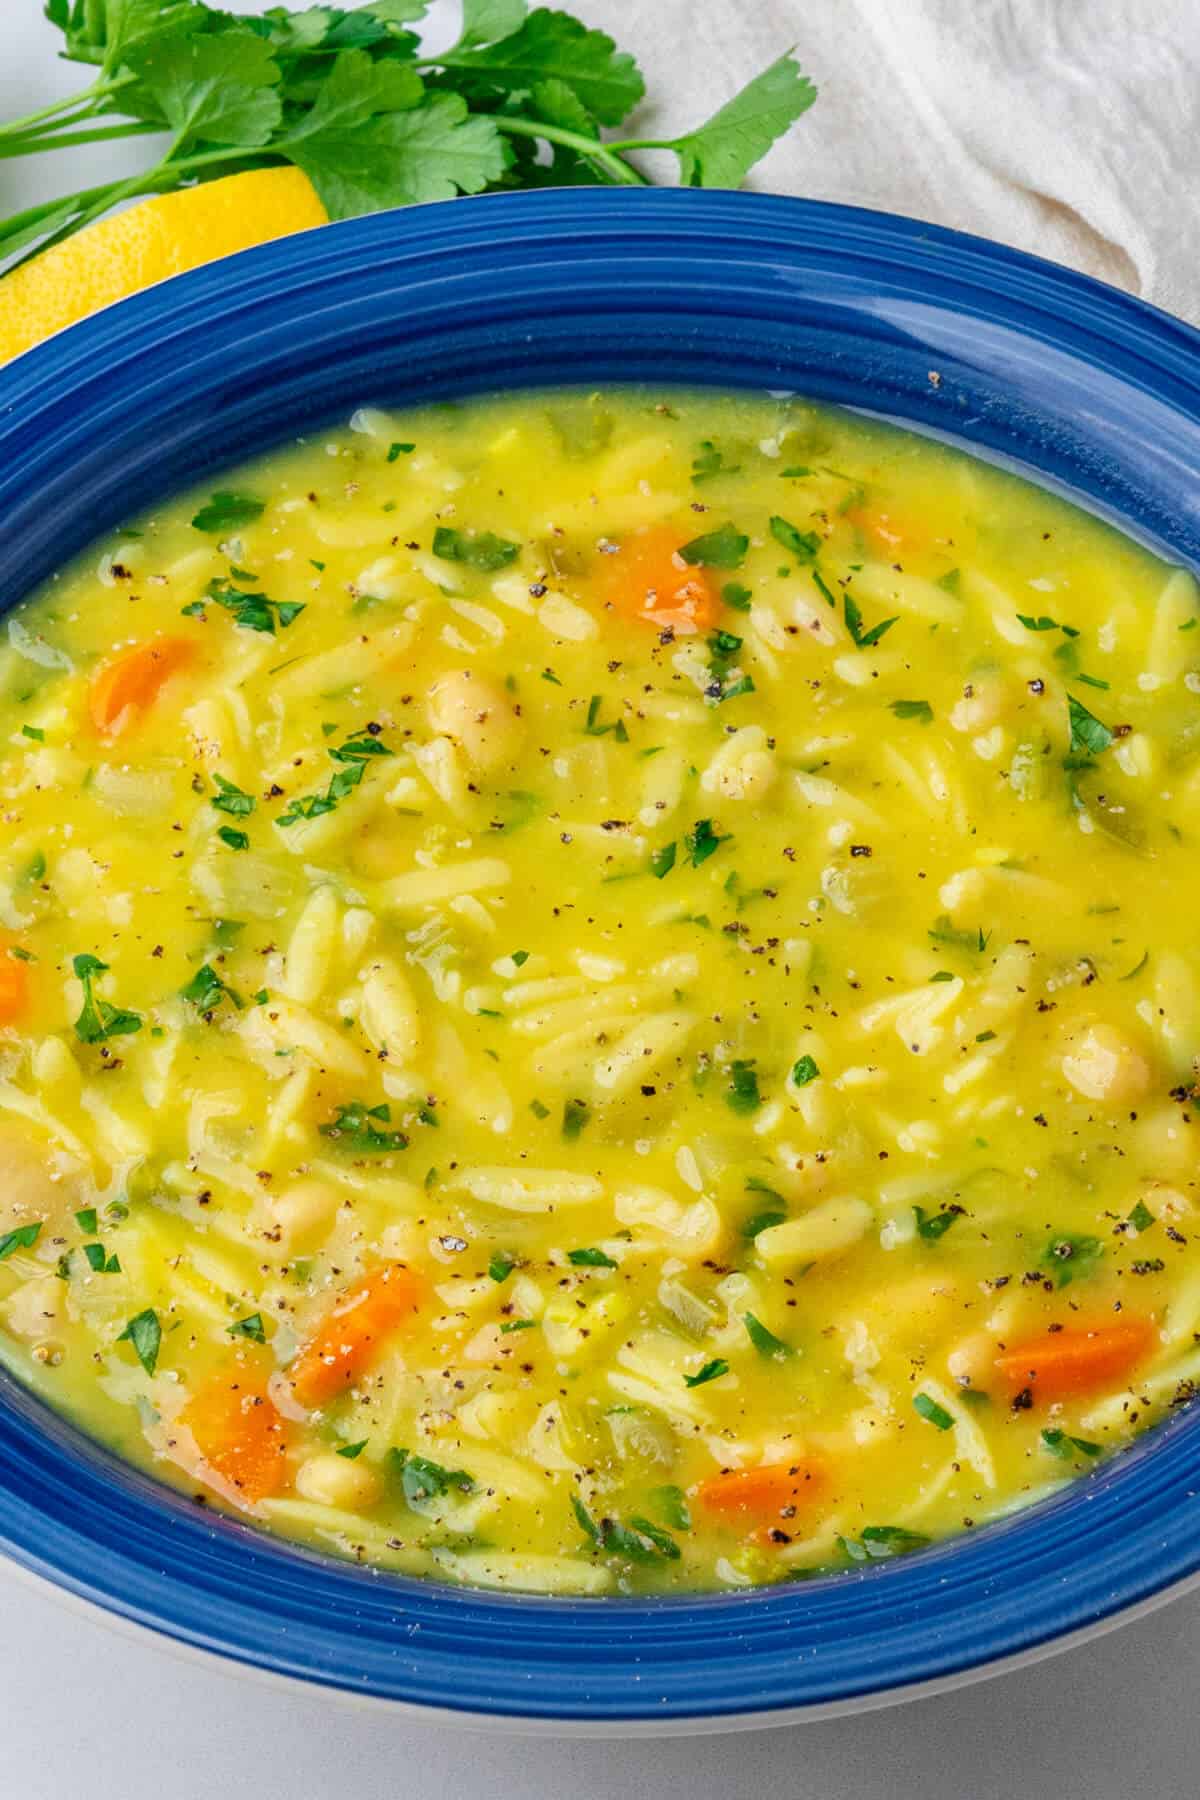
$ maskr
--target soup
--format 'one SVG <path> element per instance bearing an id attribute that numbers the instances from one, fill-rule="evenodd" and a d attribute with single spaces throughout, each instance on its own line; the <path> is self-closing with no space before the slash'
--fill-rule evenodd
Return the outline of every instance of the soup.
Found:
<path id="1" fill-rule="evenodd" d="M 196 1499 L 374 1565 L 461 1581 L 576 1594 L 745 1586 L 856 1566 L 908 1552 L 1053 1493 L 1189 1397 L 1200 1366 L 1193 1084 L 1200 1034 L 1200 972 L 1187 897 L 1200 873 L 1200 611 L 1193 581 L 1069 506 L 951 450 L 793 399 L 633 392 L 540 396 L 355 418 L 120 530 L 10 617 L 0 664 L 5 832 L 0 870 L 0 1357 L 56 1408 Z"/>

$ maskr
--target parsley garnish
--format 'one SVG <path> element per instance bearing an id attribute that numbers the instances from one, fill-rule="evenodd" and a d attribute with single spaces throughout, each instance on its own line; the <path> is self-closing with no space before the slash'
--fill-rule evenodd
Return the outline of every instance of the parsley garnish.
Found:
<path id="1" fill-rule="evenodd" d="M 1156 1222 L 1155 1217 L 1140 1199 L 1127 1216 L 1127 1222 L 1134 1230 L 1139 1235 L 1148 1229 Z"/>
<path id="2" fill-rule="evenodd" d="M 256 1312 L 231 1324 L 227 1329 L 229 1335 L 244 1338 L 260 1344 L 265 1342 L 265 1327 L 261 1314 Z"/>
<path id="3" fill-rule="evenodd" d="M 926 1393 L 920 1392 L 913 1397 L 913 1407 L 919 1416 L 941 1431 L 950 1429 L 954 1422 L 952 1414 Z"/>
<path id="4" fill-rule="evenodd" d="M 305 609 L 304 603 L 279 603 L 272 601 L 262 592 L 245 590 L 222 578 L 214 578 L 204 590 L 208 598 L 232 614 L 235 626 L 275 636 L 277 622 L 280 629 L 288 627 Z"/>
<path id="5" fill-rule="evenodd" d="M 715 1358 L 705 1363 L 695 1375 L 684 1375 L 685 1386 L 690 1389 L 703 1385 L 724 1375 L 729 1371 L 729 1364 L 724 1358 Z"/>
<path id="6" fill-rule="evenodd" d="M 225 532 L 257 520 L 265 509 L 265 503 L 254 497 L 236 492 L 222 491 L 214 494 L 191 520 L 193 527 L 205 533 Z"/>
<path id="7" fill-rule="evenodd" d="M 702 440 L 699 446 L 697 454 L 692 462 L 691 477 L 693 483 L 697 484 L 721 475 L 729 475 L 739 472 L 740 465 L 726 463 L 724 452 L 710 440 Z"/>
<path id="8" fill-rule="evenodd" d="M 0 1236 L 0 1261 L 7 1260 L 19 1249 L 30 1248 L 35 1244 L 42 1229 L 42 1221 L 39 1221 L 17 1227 Z"/>
<path id="9" fill-rule="evenodd" d="M 338 1447 L 335 1454 L 348 1460 L 355 1460 L 367 1446 L 369 1439 L 365 1439 L 343 1445 Z"/>
<path id="10" fill-rule="evenodd" d="M 858 1539 L 839 1536 L 837 1540 L 839 1546 L 851 1561 L 860 1562 L 882 1560 L 926 1546 L 932 1541 L 925 1535 L 895 1526 L 865 1527 Z"/>
<path id="11" fill-rule="evenodd" d="M 649 860 L 651 872 L 657 879 L 661 879 L 672 870 L 675 865 L 677 853 L 677 846 L 674 840 L 666 845 L 652 852 Z"/>
<path id="12" fill-rule="evenodd" d="M 693 866 L 698 868 L 724 843 L 731 841 L 729 834 L 722 836 L 715 833 L 711 819 L 704 819 L 696 822 L 693 828 L 685 834 L 683 841 Z"/>
<path id="13" fill-rule="evenodd" d="M 102 1244 L 97 1241 L 82 1246 L 84 1256 L 92 1272 L 97 1273 L 121 1273 L 121 1267 L 118 1256 L 114 1254 L 110 1255 L 106 1252 Z"/>
<path id="14" fill-rule="evenodd" d="M 815 532 L 803 533 L 794 524 L 775 514 L 769 521 L 772 536 L 789 552 L 802 561 L 811 561 L 816 555 L 821 545 L 821 537 Z"/>
<path id="15" fill-rule="evenodd" d="M 802 1087 L 807 1085 L 820 1076 L 820 1070 L 814 1058 L 810 1055 L 804 1055 L 792 1066 L 791 1077 L 794 1086 Z"/>
<path id="16" fill-rule="evenodd" d="M 678 1546 L 668 1534 L 643 1517 L 632 1516 L 628 1526 L 609 1516 L 597 1521 L 590 1516 L 579 1497 L 573 1494 L 570 1502 L 577 1520 L 588 1539 L 600 1550 L 639 1563 L 650 1563 L 662 1558 L 677 1560 L 681 1554 Z"/>
<path id="17" fill-rule="evenodd" d="M 774 1360 L 785 1360 L 793 1355 L 793 1348 L 777 1337 L 750 1311 L 743 1315 L 743 1323 L 752 1344 L 758 1353 L 766 1358 Z"/>
<path id="18" fill-rule="evenodd" d="M 939 1240 L 953 1225 L 962 1212 L 962 1207 L 951 1207 L 934 1214 L 929 1214 L 919 1205 L 914 1205 L 913 1209 L 918 1233 L 922 1239 L 933 1242 Z"/>
<path id="19" fill-rule="evenodd" d="M 390 1105 L 384 1103 L 371 1107 L 360 1101 L 337 1107 L 335 1120 L 319 1127 L 320 1134 L 334 1140 L 345 1147 L 357 1151 L 380 1153 L 404 1149 L 408 1143 L 408 1137 L 400 1130 L 381 1131 L 373 1121 L 389 1124 L 391 1117 Z"/>
<path id="20" fill-rule="evenodd" d="M 218 1006 L 223 998 L 228 998 L 236 1010 L 242 1010 L 243 1002 L 239 994 L 225 983 L 211 965 L 204 963 L 191 979 L 180 991 L 182 998 L 192 1003 L 203 1013 L 211 1012 Z"/>
<path id="21" fill-rule="evenodd" d="M 623 743 L 628 742 L 628 733 L 622 718 L 608 723 L 600 723 L 599 717 L 603 703 L 601 695 L 591 695 L 584 730 L 587 735 L 600 736 L 613 733 L 615 740 Z"/>
<path id="22" fill-rule="evenodd" d="M 890 709 L 899 720 L 917 720 L 923 724 L 932 723 L 934 716 L 933 709 L 926 700 L 898 700 L 890 704 Z"/>
<path id="23" fill-rule="evenodd" d="M 326 754 L 338 765 L 325 791 L 294 798 L 276 821 L 278 826 L 286 828 L 301 820 L 308 820 L 328 814 L 361 783 L 368 763 L 375 758 L 392 756 L 393 752 L 371 734 L 348 740 L 337 748 L 328 747 Z"/>
<path id="24" fill-rule="evenodd" d="M 107 972 L 108 966 L 90 954 L 81 954 L 72 959 L 73 972 L 82 985 L 84 996 L 82 1009 L 74 1024 L 76 1036 L 85 1043 L 99 1043 L 111 1037 L 135 1033 L 141 1029 L 144 1020 L 137 1013 L 116 1007 L 94 996 L 92 982 L 97 975 Z"/>
<path id="25" fill-rule="evenodd" d="M 488 532 L 478 533 L 465 533 L 449 527 L 439 527 L 435 530 L 432 547 L 433 554 L 443 560 L 460 563 L 484 572 L 494 572 L 510 565 L 519 555 L 520 545 Z"/>
<path id="26" fill-rule="evenodd" d="M 722 598 L 725 604 L 736 611 L 749 611 L 752 603 L 752 591 L 741 584 L 731 582 L 725 584 L 722 589 Z"/>
<path id="27" fill-rule="evenodd" d="M 1103 1446 L 1098 1443 L 1070 1435 L 1057 1428 L 1050 1428 L 1041 1430 L 1041 1442 L 1048 1452 L 1060 1460 L 1072 1460 L 1076 1453 L 1092 1459 L 1101 1454 Z"/>
<path id="28" fill-rule="evenodd" d="M 1092 1274 L 1105 1254 L 1104 1246 L 1097 1237 L 1086 1235 L 1076 1236 L 1064 1235 L 1050 1240 L 1039 1261 L 1039 1267 L 1051 1273 L 1058 1289 L 1067 1286 L 1074 1280 Z"/>
<path id="29" fill-rule="evenodd" d="M 846 626 L 855 645 L 860 648 L 867 648 L 876 645 L 891 627 L 898 622 L 898 615 L 888 618 L 868 630 L 864 630 L 861 612 L 857 604 L 847 591 L 843 597 L 843 613 Z"/>
<path id="30" fill-rule="evenodd" d="M 213 781 L 218 790 L 217 795 L 210 797 L 209 803 L 213 808 L 235 817 L 247 817 L 254 811 L 256 803 L 255 797 L 245 792 L 219 774 L 213 774 Z"/>
<path id="31" fill-rule="evenodd" d="M 1083 752 L 1089 755 L 1101 754 L 1113 741 L 1114 733 L 1096 717 L 1074 696 L 1067 695 L 1070 731 L 1070 751 L 1074 753 Z"/>
<path id="32" fill-rule="evenodd" d="M 218 827 L 217 837 L 233 851 L 244 851 L 248 849 L 250 841 L 248 834 L 235 828 L 227 826 Z"/>
<path id="33" fill-rule="evenodd" d="M 745 1060 L 734 1060 L 728 1067 L 729 1080 L 725 1092 L 726 1104 L 736 1113 L 744 1115 L 754 1111 L 762 1104 L 754 1062 Z"/>
<path id="34" fill-rule="evenodd" d="M 447 1468 L 402 1448 L 392 1448 L 388 1454 L 388 1462 L 391 1468 L 399 1472 L 404 1496 L 410 1506 L 419 1507 L 421 1503 L 445 1495 L 452 1487 L 468 1494 L 475 1491 L 475 1482 L 465 1470 Z"/>
<path id="35" fill-rule="evenodd" d="M 506 1251 L 501 1251 L 494 1254 L 491 1258 L 488 1265 L 488 1274 L 492 1281 L 498 1284 L 502 1284 L 510 1277 L 517 1265 L 516 1258 Z"/>
<path id="36" fill-rule="evenodd" d="M 569 1098 L 564 1105 L 562 1120 L 562 1134 L 569 1142 L 578 1139 L 590 1118 L 590 1108 L 586 1102 L 577 1098 Z"/>
<path id="37" fill-rule="evenodd" d="M 732 570 L 740 567 L 749 546 L 749 538 L 728 521 L 711 532 L 702 535 L 683 545 L 678 553 L 687 564 Z"/>
<path id="38" fill-rule="evenodd" d="M 990 932 L 985 934 L 981 927 L 975 930 L 961 929 L 954 926 L 948 915 L 939 915 L 927 935 L 933 944 L 979 955 L 986 951 L 991 936 Z"/>
<path id="39" fill-rule="evenodd" d="M 584 1247 L 568 1251 L 568 1261 L 575 1266 L 615 1269 L 620 1265 L 600 1249 L 592 1247 Z"/>
<path id="40" fill-rule="evenodd" d="M 146 1373 L 152 1377 L 155 1372 L 162 1336 L 159 1319 L 153 1309 L 147 1309 L 129 1320 L 116 1341 L 129 1341 Z"/>
<path id="41" fill-rule="evenodd" d="M 395 462 L 401 455 L 413 453 L 416 444 L 409 442 L 393 442 L 389 447 L 386 459 L 389 464 Z"/>

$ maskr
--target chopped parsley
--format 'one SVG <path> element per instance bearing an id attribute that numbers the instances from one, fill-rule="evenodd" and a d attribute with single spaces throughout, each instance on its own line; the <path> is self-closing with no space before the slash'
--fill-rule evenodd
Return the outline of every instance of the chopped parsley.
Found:
<path id="1" fill-rule="evenodd" d="M 228 1334 L 261 1344 L 265 1342 L 265 1331 L 264 1322 L 260 1313 L 256 1312 L 235 1322 L 227 1328 Z"/>
<path id="2" fill-rule="evenodd" d="M 139 1361 L 147 1374 L 153 1376 L 156 1368 L 162 1336 L 161 1325 L 154 1309 L 146 1309 L 129 1320 L 116 1341 L 130 1341 Z"/>
<path id="3" fill-rule="evenodd" d="M 952 1414 L 926 1393 L 920 1392 L 913 1397 L 913 1408 L 920 1417 L 941 1431 L 950 1429 L 954 1422 Z"/>
<path id="4" fill-rule="evenodd" d="M 235 1010 L 241 1010 L 244 1004 L 239 994 L 225 983 L 211 965 L 204 963 L 191 979 L 180 991 L 182 998 L 193 1004 L 203 1013 L 211 1012 L 218 1006 L 223 998 L 228 998 Z"/>
<path id="5" fill-rule="evenodd" d="M 846 626 L 855 645 L 859 648 L 868 648 L 876 645 L 898 620 L 898 616 L 893 616 L 864 631 L 861 611 L 853 598 L 847 591 L 843 597 L 843 614 Z"/>
<path id="6" fill-rule="evenodd" d="M 603 736 L 611 732 L 617 742 L 628 743 L 628 732 L 622 719 L 602 724 L 599 717 L 603 704 L 602 695 L 591 695 L 584 730 L 586 735 Z"/>
<path id="7" fill-rule="evenodd" d="M 1050 1240 L 1039 1261 L 1039 1268 L 1049 1271 L 1058 1289 L 1067 1286 L 1074 1280 L 1094 1273 L 1106 1250 L 1098 1237 L 1086 1235 L 1077 1236 L 1063 1235 Z"/>
<path id="8" fill-rule="evenodd" d="M 821 537 L 815 532 L 803 533 L 793 524 L 778 515 L 772 515 L 769 522 L 771 534 L 787 551 L 802 561 L 811 561 L 816 555 L 821 545 Z"/>
<path id="9" fill-rule="evenodd" d="M 288 627 L 306 609 L 303 603 L 290 602 L 280 603 L 272 601 L 262 592 L 243 589 L 222 578 L 214 578 L 205 589 L 206 597 L 231 613 L 235 624 L 241 628 L 271 635 L 276 635 L 276 624 L 281 629 Z"/>
<path id="10" fill-rule="evenodd" d="M 389 1125 L 391 1117 L 390 1105 L 384 1103 L 371 1107 L 360 1101 L 337 1107 L 335 1120 L 319 1127 L 320 1134 L 337 1142 L 344 1147 L 357 1151 L 380 1153 L 403 1149 L 408 1145 L 408 1137 L 400 1130 L 380 1130 L 374 1121 Z"/>
<path id="11" fill-rule="evenodd" d="M 592 1247 L 584 1247 L 568 1251 L 568 1261 L 575 1266 L 615 1269 L 620 1265 L 602 1250 Z"/>
<path id="12" fill-rule="evenodd" d="M 444 1496 L 452 1488 L 468 1494 L 475 1491 L 475 1482 L 465 1470 L 447 1468 L 402 1448 L 391 1448 L 387 1460 L 390 1468 L 399 1473 L 404 1497 L 410 1506 L 418 1507 L 424 1502 Z"/>
<path id="13" fill-rule="evenodd" d="M 723 836 L 716 834 L 711 819 L 704 819 L 696 822 L 693 828 L 685 834 L 683 841 L 693 867 L 699 867 L 712 856 L 721 844 L 731 841 L 728 834 Z"/>
<path id="14" fill-rule="evenodd" d="M 247 833 L 230 826 L 223 826 L 218 828 L 216 835 L 227 847 L 234 851 L 244 851 L 249 848 L 250 840 Z"/>
<path id="15" fill-rule="evenodd" d="M 11 1229 L 0 1237 L 0 1261 L 8 1260 L 18 1249 L 31 1248 L 37 1241 L 42 1229 L 43 1221 L 37 1221 Z"/>
<path id="16" fill-rule="evenodd" d="M 724 1358 L 715 1358 L 705 1363 L 695 1375 L 684 1375 L 685 1386 L 690 1389 L 704 1385 L 711 1381 L 719 1378 L 729 1372 L 729 1364 Z"/>
<path id="17" fill-rule="evenodd" d="M 746 1115 L 755 1111 L 763 1103 L 759 1089 L 756 1069 L 753 1060 L 733 1060 L 728 1067 L 728 1081 L 725 1091 L 725 1100 L 730 1109 L 740 1115 Z"/>
<path id="18" fill-rule="evenodd" d="M 415 444 L 410 442 L 393 442 L 388 449 L 386 460 L 389 464 L 395 462 L 400 456 L 412 453 L 415 448 Z"/>
<path id="19" fill-rule="evenodd" d="M 749 546 L 749 538 L 728 521 L 709 533 L 703 534 L 683 545 L 678 553 L 687 564 L 731 570 L 740 567 Z"/>
<path id="20" fill-rule="evenodd" d="M 725 453 L 710 440 L 702 440 L 692 464 L 691 477 L 693 483 L 697 484 L 721 475 L 729 475 L 739 472 L 740 464 L 728 464 L 725 459 Z"/>
<path id="21" fill-rule="evenodd" d="M 1070 1435 L 1058 1428 L 1049 1428 L 1041 1430 L 1041 1441 L 1046 1450 L 1060 1460 L 1071 1461 L 1077 1453 L 1091 1459 L 1101 1454 L 1103 1446 L 1095 1442 Z"/>
<path id="22" fill-rule="evenodd" d="M 722 598 L 725 604 L 735 611 L 749 611 L 752 600 L 752 590 L 738 583 L 731 582 L 724 584 L 722 591 Z"/>
<path id="23" fill-rule="evenodd" d="M 335 1454 L 348 1460 L 356 1460 L 368 1444 L 369 1439 L 364 1439 L 356 1442 L 349 1443 L 338 1447 Z"/>
<path id="24" fill-rule="evenodd" d="M 1067 695 L 1070 732 L 1070 750 L 1073 754 L 1082 752 L 1091 755 L 1098 755 L 1108 748 L 1114 737 L 1112 730 L 1098 719 L 1075 696 Z"/>
<path id="25" fill-rule="evenodd" d="M 439 559 L 462 564 L 482 572 L 495 572 L 508 566 L 515 561 L 520 552 L 520 545 L 489 532 L 478 533 L 464 532 L 448 527 L 440 526 L 435 530 L 432 547 L 433 553 Z"/>
<path id="26" fill-rule="evenodd" d="M 213 773 L 213 781 L 219 792 L 210 798 L 210 806 L 233 817 L 247 817 L 254 811 L 256 803 L 255 797 L 245 792 L 221 775 Z"/>
<path id="27" fill-rule="evenodd" d="M 500 1251 L 493 1254 L 489 1262 L 487 1272 L 491 1280 L 498 1285 L 503 1283 L 510 1277 L 517 1266 L 517 1259 L 505 1251 Z"/>
<path id="28" fill-rule="evenodd" d="M 1155 1217 L 1140 1198 L 1127 1216 L 1127 1223 L 1139 1235 L 1148 1229 L 1156 1222 Z"/>
<path id="29" fill-rule="evenodd" d="M 874 1526 L 864 1528 L 858 1539 L 839 1536 L 837 1540 L 839 1546 L 851 1561 L 860 1562 L 883 1560 L 924 1547 L 932 1541 L 926 1536 L 897 1526 Z"/>
<path id="30" fill-rule="evenodd" d="M 578 1098 L 569 1098 L 564 1104 L 562 1120 L 562 1136 L 569 1141 L 577 1140 L 590 1120 L 590 1108 L 586 1102 Z"/>
<path id="31" fill-rule="evenodd" d="M 947 1208 L 935 1214 L 929 1214 L 921 1205 L 914 1205 L 913 1209 L 918 1235 L 925 1241 L 934 1242 L 940 1240 L 962 1214 L 962 1208 L 955 1206 Z"/>
<path id="32" fill-rule="evenodd" d="M 819 1077 L 821 1071 L 814 1058 L 807 1054 L 797 1060 L 791 1071 L 791 1080 L 796 1087 L 806 1086 Z"/>
<path id="33" fill-rule="evenodd" d="M 382 743 L 377 736 L 366 734 L 349 740 L 337 747 L 327 747 L 327 754 L 338 766 L 335 770 L 325 791 L 294 798 L 275 822 L 285 829 L 300 820 L 308 820 L 328 814 L 361 784 L 368 763 L 373 759 L 392 756 L 393 752 Z"/>
<path id="34" fill-rule="evenodd" d="M 84 1043 L 99 1043 L 116 1036 L 133 1034 L 140 1030 L 144 1020 L 135 1012 L 115 1007 L 94 995 L 92 984 L 97 975 L 107 972 L 109 966 L 90 954 L 80 954 L 72 959 L 73 972 L 83 986 L 83 1006 L 74 1026 L 77 1037 Z"/>
<path id="35" fill-rule="evenodd" d="M 666 845 L 652 852 L 649 860 L 651 873 L 658 879 L 665 877 L 675 866 L 677 853 L 677 846 L 674 840 Z"/>
<path id="36" fill-rule="evenodd" d="M 899 720 L 916 720 L 924 724 L 932 723 L 934 716 L 932 706 L 926 700 L 898 700 L 890 703 L 890 709 Z"/>
<path id="37" fill-rule="evenodd" d="M 206 533 L 225 532 L 256 521 L 265 510 L 265 503 L 255 497 L 232 491 L 221 491 L 214 494 L 191 520 L 193 528 Z"/>
<path id="38" fill-rule="evenodd" d="M 780 1361 L 790 1358 L 794 1353 L 791 1347 L 772 1333 L 752 1312 L 745 1312 L 742 1321 L 753 1346 L 760 1355 L 768 1359 Z"/>

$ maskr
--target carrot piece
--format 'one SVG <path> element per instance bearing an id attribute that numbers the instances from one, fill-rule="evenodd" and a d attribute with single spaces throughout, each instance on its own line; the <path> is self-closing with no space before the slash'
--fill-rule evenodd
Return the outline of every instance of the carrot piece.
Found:
<path id="1" fill-rule="evenodd" d="M 219 1371 L 192 1396 L 180 1415 L 179 1424 L 189 1429 L 206 1464 L 250 1505 L 277 1492 L 285 1479 L 287 1438 L 284 1422 L 268 1395 L 264 1370 L 241 1358 Z"/>
<path id="2" fill-rule="evenodd" d="M 688 565 L 679 553 L 683 540 L 678 532 L 666 526 L 643 528 L 628 538 L 616 555 L 605 559 L 604 597 L 614 610 L 626 617 L 642 620 L 659 628 L 671 627 L 678 634 L 691 634 L 712 629 L 720 621 L 721 601 L 713 580 L 705 567 Z"/>
<path id="3" fill-rule="evenodd" d="M 29 977 L 27 965 L 5 953 L 0 955 L 0 1025 L 12 1023 L 26 1011 L 29 998 Z"/>
<path id="4" fill-rule="evenodd" d="M 861 506 L 849 510 L 846 516 L 868 539 L 872 539 L 886 551 L 893 552 L 903 547 L 911 548 L 925 540 L 926 533 L 893 515 Z"/>
<path id="5" fill-rule="evenodd" d="M 751 1468 L 728 1470 L 699 1483 L 691 1491 L 693 1497 L 704 1510 L 727 1523 L 765 1527 L 768 1536 L 773 1529 L 785 1529 L 799 1507 L 817 1497 L 824 1485 L 822 1470 L 811 1461 L 761 1465 Z"/>
<path id="6" fill-rule="evenodd" d="M 310 1408 L 334 1397 L 357 1377 L 381 1347 L 381 1342 L 418 1310 L 426 1294 L 426 1284 L 422 1277 L 402 1263 L 389 1263 L 344 1291 L 308 1342 L 301 1349 L 291 1367 L 290 1380 L 298 1402 Z"/>
<path id="7" fill-rule="evenodd" d="M 1030 1388 L 1037 1399 L 1050 1401 L 1095 1393 L 1130 1374 L 1152 1349 L 1157 1335 L 1152 1320 L 1131 1319 L 1091 1329 L 1073 1328 L 1039 1334 L 1007 1349 L 995 1359 L 995 1366 L 1004 1382 L 1015 1392 Z"/>
<path id="8" fill-rule="evenodd" d="M 167 679 L 193 658 L 194 646 L 184 638 L 159 638 L 132 646 L 102 666 L 92 678 L 89 697 L 90 715 L 96 730 L 115 736 L 130 722 L 125 716 L 130 709 L 141 710 L 150 705 Z"/>

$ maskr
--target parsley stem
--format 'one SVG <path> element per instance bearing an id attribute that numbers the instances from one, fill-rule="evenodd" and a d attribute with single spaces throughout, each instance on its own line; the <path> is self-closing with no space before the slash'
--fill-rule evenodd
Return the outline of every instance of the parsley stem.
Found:
<path id="1" fill-rule="evenodd" d="M 108 93 L 112 84 L 99 80 L 80 93 L 52 103 L 19 119 L 0 124 L 0 138 L 12 135 L 26 135 L 30 127 L 39 126 L 42 122 L 93 104 Z"/>
<path id="2" fill-rule="evenodd" d="M 650 185 L 648 179 L 616 153 L 612 147 L 586 135 L 539 121 L 493 114 L 492 119 L 497 128 L 504 133 L 557 143 L 572 149 L 605 173 L 616 185 Z"/>
<path id="3" fill-rule="evenodd" d="M 143 122 L 107 126 L 85 131 L 72 131 L 68 128 L 85 122 L 91 114 L 81 114 L 78 119 L 63 120 L 62 125 L 46 132 L 13 138 L 0 136 L 0 159 L 9 159 L 50 149 L 69 148 L 90 143 L 153 133 L 162 129 L 154 124 Z"/>

